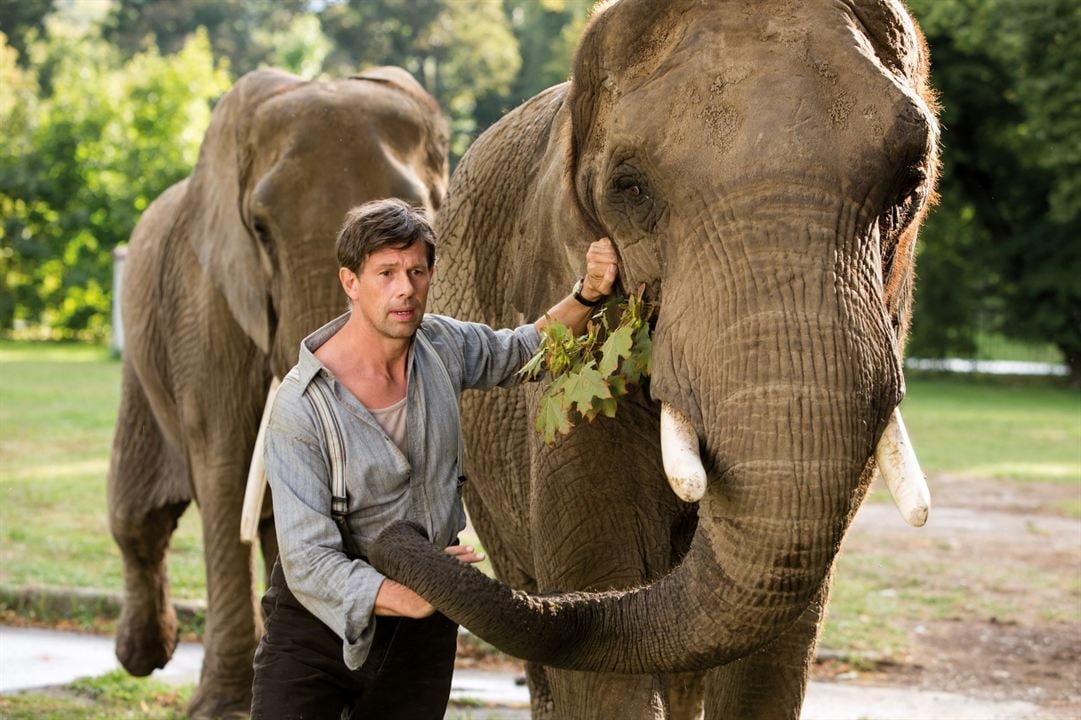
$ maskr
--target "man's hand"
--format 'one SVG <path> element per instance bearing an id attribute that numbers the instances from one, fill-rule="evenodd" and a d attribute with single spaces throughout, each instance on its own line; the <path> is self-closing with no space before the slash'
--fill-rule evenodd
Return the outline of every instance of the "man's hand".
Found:
<path id="1" fill-rule="evenodd" d="M 473 546 L 458 545 L 446 547 L 444 552 L 453 557 L 463 564 L 471 564 L 483 561 L 486 556 L 482 553 L 475 553 Z"/>
<path id="2" fill-rule="evenodd" d="M 587 267 L 586 275 L 583 279 L 580 294 L 585 302 L 578 301 L 572 293 L 568 295 L 534 323 L 538 332 L 542 331 L 548 323 L 549 319 L 562 323 L 568 327 L 575 336 L 580 335 L 585 330 L 588 320 L 596 310 L 592 304 L 611 293 L 618 271 L 618 259 L 615 248 L 610 239 L 605 237 L 591 243 L 586 255 Z"/>
<path id="3" fill-rule="evenodd" d="M 591 243 L 586 253 L 587 269 L 581 293 L 583 297 L 592 302 L 611 294 L 613 285 L 618 273 L 618 257 L 614 246 L 610 239 L 605 236 Z"/>
<path id="4" fill-rule="evenodd" d="M 374 611 L 375 616 L 396 617 L 403 617 L 415 619 L 421 619 L 431 616 L 435 611 L 434 607 L 420 596 L 405 586 L 387 578 L 380 586 L 375 602 Z"/>

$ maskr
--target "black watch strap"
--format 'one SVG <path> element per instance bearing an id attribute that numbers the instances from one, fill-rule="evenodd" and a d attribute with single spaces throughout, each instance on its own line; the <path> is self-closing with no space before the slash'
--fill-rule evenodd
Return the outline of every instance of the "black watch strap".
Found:
<path id="1" fill-rule="evenodd" d="M 603 303 L 606 298 L 603 296 L 591 301 L 586 299 L 581 293 L 584 285 L 584 278 L 578 280 L 573 287 L 572 291 L 572 295 L 575 300 L 586 307 L 596 307 Z"/>

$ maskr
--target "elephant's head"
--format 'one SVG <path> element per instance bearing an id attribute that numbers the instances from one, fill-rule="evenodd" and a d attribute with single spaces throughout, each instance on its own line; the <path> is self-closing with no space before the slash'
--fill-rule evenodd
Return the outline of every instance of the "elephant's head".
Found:
<path id="1" fill-rule="evenodd" d="M 904 392 L 900 358 L 909 315 L 915 232 L 933 192 L 938 138 L 927 82 L 927 50 L 912 20 L 896 0 L 725 2 L 625 0 L 607 6 L 595 16 L 581 41 L 571 82 L 555 120 L 532 220 L 567 247 L 544 250 L 548 257 L 581 258 L 586 244 L 601 233 L 610 236 L 620 250 L 625 287 L 646 283 L 660 303 L 654 337 L 651 397 L 671 405 L 696 432 L 705 474 L 694 541 L 680 567 L 653 585 L 629 591 L 537 597 L 516 593 L 421 550 L 404 527 L 389 529 L 385 539 L 411 545 L 409 558 L 386 545 L 372 560 L 488 641 L 521 657 L 571 669 L 631 672 L 683 671 L 720 665 L 760 647 L 792 624 L 819 592 L 869 481 L 876 445 Z M 551 283 L 521 283 L 520 304 L 536 312 L 573 273 L 564 269 Z"/>
<path id="2" fill-rule="evenodd" d="M 344 299 L 338 286 L 334 242 L 347 210 L 369 200 L 395 196 L 434 213 L 439 208 L 447 185 L 447 129 L 437 104 L 408 73 L 396 67 L 374 68 L 349 79 L 312 83 L 276 70 L 262 70 L 244 75 L 216 107 L 179 215 L 201 264 L 224 297 L 238 325 L 269 357 L 269 369 L 280 378 L 296 361 L 301 338 L 345 309 Z"/>

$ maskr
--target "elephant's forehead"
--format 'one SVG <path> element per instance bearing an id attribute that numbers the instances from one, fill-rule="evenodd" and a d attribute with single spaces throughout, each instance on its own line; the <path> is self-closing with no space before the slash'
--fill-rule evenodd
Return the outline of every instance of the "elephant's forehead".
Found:
<path id="1" fill-rule="evenodd" d="M 739 16 L 714 9 L 706 20 L 690 27 L 651 72 L 630 79 L 614 98 L 609 127 L 615 144 L 648 148 L 654 164 L 685 168 L 709 157 L 741 171 L 751 159 L 760 166 L 773 160 L 785 165 L 813 163 L 820 169 L 850 174 L 857 163 L 880 167 L 882 162 L 897 162 L 902 151 L 894 129 L 901 104 L 918 100 L 906 77 L 883 62 L 865 24 L 846 4 L 782 4 L 796 9 L 781 13 L 776 3 Z"/>

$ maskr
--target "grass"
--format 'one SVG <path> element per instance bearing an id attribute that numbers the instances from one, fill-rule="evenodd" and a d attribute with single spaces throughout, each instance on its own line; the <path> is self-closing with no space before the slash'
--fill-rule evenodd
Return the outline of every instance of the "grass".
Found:
<path id="1" fill-rule="evenodd" d="M 123 588 L 121 560 L 108 528 L 105 494 L 111 440 L 119 402 L 120 364 L 102 347 L 63 343 L 27 343 L 0 341 L 0 584 L 21 586 L 31 584 L 101 588 L 115 592 Z M 201 598 L 204 594 L 201 531 L 197 512 L 188 511 L 174 537 L 169 563 L 173 594 L 179 598 Z"/>
<path id="2" fill-rule="evenodd" d="M 930 378 L 912 378 L 907 381 L 908 394 L 901 408 L 913 442 L 925 472 L 931 475 L 949 473 L 1016 481 L 1040 481 L 1081 485 L 1081 392 L 1048 385 L 1010 386 L 998 381 L 989 381 Z"/>
<path id="3" fill-rule="evenodd" d="M 187 716 L 184 711 L 194 686 L 173 686 L 148 678 L 133 678 L 120 669 L 99 677 L 81 679 L 64 688 L 45 692 L 31 692 L 0 696 L 0 716 L 9 720 L 122 720 L 126 719 L 179 720 Z"/>

